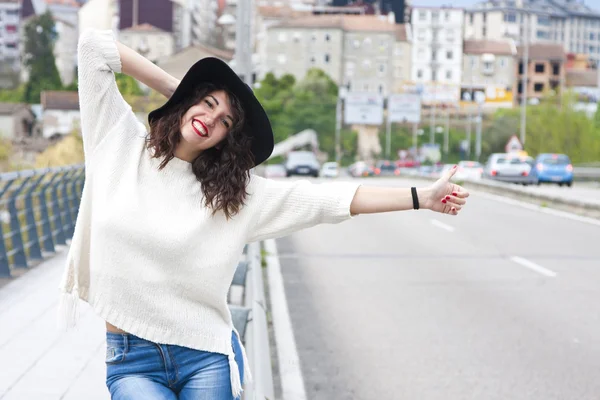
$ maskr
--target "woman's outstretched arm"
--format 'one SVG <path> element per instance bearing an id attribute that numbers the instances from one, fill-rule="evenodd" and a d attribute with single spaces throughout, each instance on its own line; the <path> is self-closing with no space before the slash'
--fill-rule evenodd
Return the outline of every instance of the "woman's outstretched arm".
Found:
<path id="1" fill-rule="evenodd" d="M 352 215 L 386 212 L 409 210 L 414 208 L 412 192 L 410 188 L 400 188 L 365 186 L 361 186 L 357 190 L 350 207 L 350 211 Z M 431 186 L 417 189 L 417 195 L 419 208 L 426 209 L 446 214 L 457 215 L 466 202 L 469 193 L 461 187 L 450 182 L 457 169 L 456 166 L 449 171 L 439 180 Z"/>

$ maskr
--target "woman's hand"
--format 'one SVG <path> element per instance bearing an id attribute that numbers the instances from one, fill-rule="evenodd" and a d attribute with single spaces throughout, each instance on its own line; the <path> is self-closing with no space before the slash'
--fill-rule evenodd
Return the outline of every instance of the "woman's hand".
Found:
<path id="1" fill-rule="evenodd" d="M 466 198 L 470 195 L 465 189 L 460 186 L 449 182 L 457 170 L 456 164 L 452 169 L 447 172 L 436 182 L 425 190 L 426 195 L 423 202 L 422 207 L 437 212 L 446 214 L 457 215 L 458 213 L 466 203 Z"/>

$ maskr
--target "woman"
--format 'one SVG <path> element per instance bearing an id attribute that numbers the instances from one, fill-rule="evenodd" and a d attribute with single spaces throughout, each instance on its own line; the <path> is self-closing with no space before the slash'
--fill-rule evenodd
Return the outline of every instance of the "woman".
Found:
<path id="1" fill-rule="evenodd" d="M 359 186 L 356 182 L 315 184 L 305 181 L 272 181 L 250 174 L 250 169 L 268 159 L 273 149 L 273 135 L 267 115 L 251 91 L 224 62 L 210 58 L 197 62 L 179 82 L 132 50 L 115 41 L 110 31 L 87 31 L 79 40 L 79 93 L 86 168 L 86 178 L 78 218 L 61 287 L 62 319 L 69 324 L 75 323 L 78 298 L 87 301 L 107 325 L 107 384 L 113 399 L 231 399 L 240 397 L 244 377 L 249 378 L 248 364 L 227 307 L 226 296 L 244 244 L 280 236 L 321 223 L 337 223 L 359 214 L 426 208 L 438 212 L 457 215 L 469 193 L 449 182 L 454 170 L 429 187 L 404 189 Z M 149 114 L 150 132 L 140 123 L 118 91 L 113 72 L 125 72 L 169 98 L 165 105 Z"/>

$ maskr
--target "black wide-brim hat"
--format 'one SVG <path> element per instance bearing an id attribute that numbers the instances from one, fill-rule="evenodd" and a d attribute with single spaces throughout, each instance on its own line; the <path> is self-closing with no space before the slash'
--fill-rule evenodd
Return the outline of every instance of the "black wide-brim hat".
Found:
<path id="1" fill-rule="evenodd" d="M 176 105 L 187 97 L 193 95 L 196 87 L 203 83 L 211 83 L 224 86 L 238 98 L 244 110 L 245 116 L 244 130 L 252 139 L 251 149 L 256 166 L 267 160 L 272 153 L 274 146 L 274 140 L 272 128 L 267 114 L 249 86 L 230 68 L 228 64 L 218 58 L 208 57 L 198 61 L 188 70 L 173 94 L 164 105 L 149 114 L 148 119 L 150 123 L 166 114 Z"/>

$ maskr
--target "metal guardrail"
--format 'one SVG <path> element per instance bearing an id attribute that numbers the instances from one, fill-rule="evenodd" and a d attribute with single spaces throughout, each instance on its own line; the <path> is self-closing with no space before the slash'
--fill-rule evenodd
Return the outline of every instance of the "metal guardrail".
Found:
<path id="1" fill-rule="evenodd" d="M 576 180 L 593 180 L 600 181 L 600 168 L 592 167 L 575 167 L 573 171 L 575 181 Z"/>
<path id="2" fill-rule="evenodd" d="M 243 307 L 233 305 L 229 306 L 235 326 L 245 345 L 249 363 L 253 376 L 253 382 L 245 385 L 243 396 L 244 400 L 259 400 L 274 399 L 274 389 L 267 317 L 267 305 L 265 297 L 260 243 L 252 243 L 245 247 L 246 261 L 239 262 L 232 285 L 244 285 Z"/>
<path id="3" fill-rule="evenodd" d="M 54 254 L 56 245 L 63 245 L 72 237 L 79 207 L 85 174 L 83 165 L 19 171 L 0 174 L 0 278 L 11 278 L 15 269 L 24 269 L 30 267 L 32 263 Z"/>
<path id="4" fill-rule="evenodd" d="M 15 269 L 24 269 L 55 254 L 57 245 L 66 245 L 68 239 L 72 238 L 79 208 L 85 177 L 84 165 L 62 167 L 34 170 L 18 171 L 0 174 L 0 278 L 13 278 Z M 232 284 L 245 288 L 242 304 L 229 304 L 233 322 L 245 345 L 251 370 L 254 378 L 252 383 L 245 385 L 244 400 L 274 399 L 274 390 L 267 320 L 267 309 L 262 272 L 260 243 L 245 245 L 244 252 L 247 260 L 239 262 Z"/>

